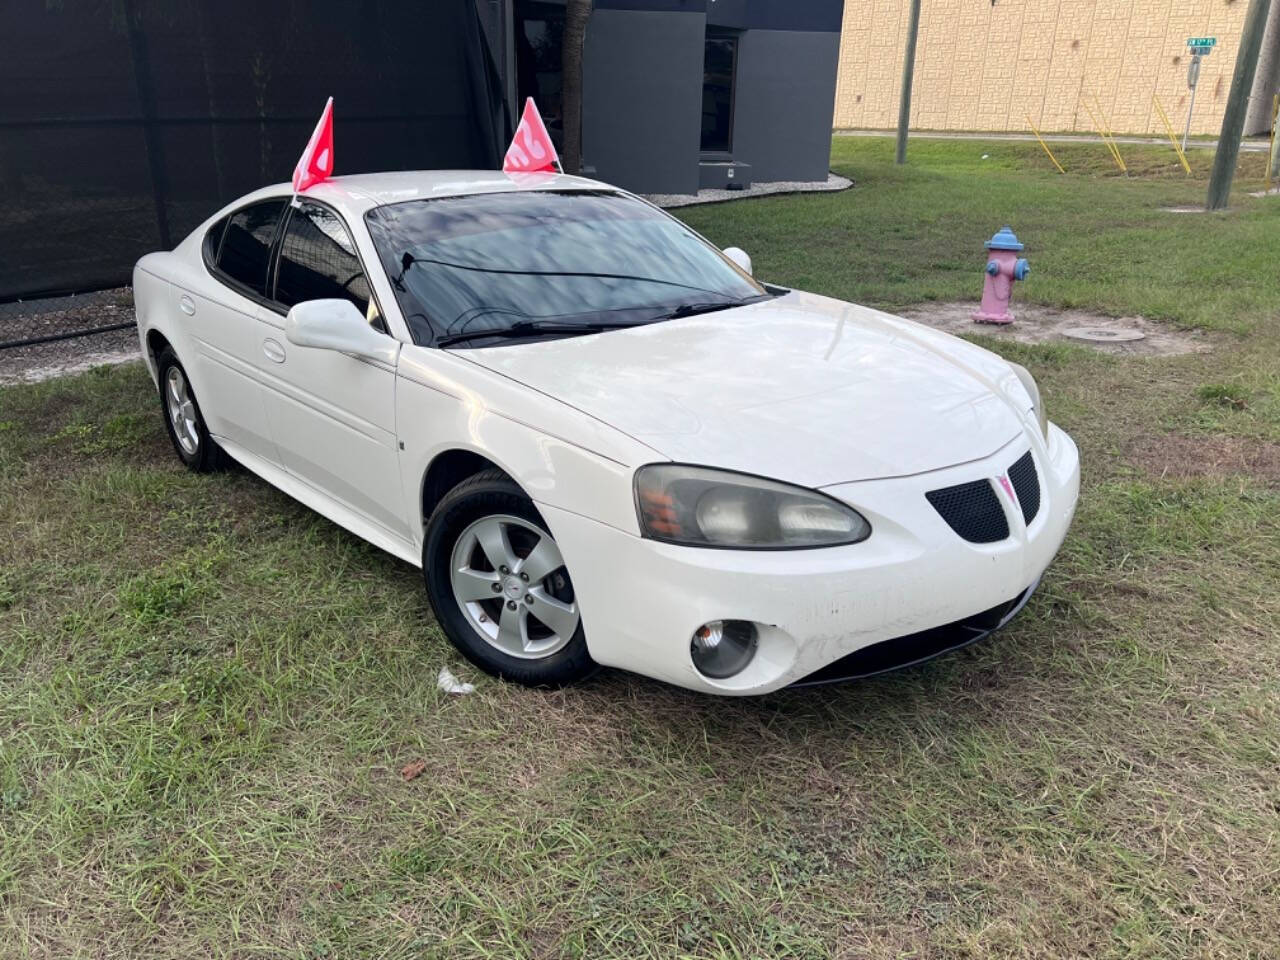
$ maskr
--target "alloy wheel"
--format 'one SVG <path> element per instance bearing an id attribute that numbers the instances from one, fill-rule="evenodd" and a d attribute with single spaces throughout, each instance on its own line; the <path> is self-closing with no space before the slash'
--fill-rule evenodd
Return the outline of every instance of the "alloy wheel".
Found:
<path id="1" fill-rule="evenodd" d="M 166 378 L 166 407 L 176 440 L 184 453 L 188 456 L 195 456 L 199 448 L 199 428 L 196 410 L 187 381 L 181 368 L 176 366 L 170 366 Z"/>
<path id="2" fill-rule="evenodd" d="M 579 628 L 580 615 L 560 550 L 551 536 L 537 525 L 516 516 L 503 514 L 483 517 L 462 530 L 451 554 L 450 579 L 455 600 L 476 633 L 494 648 L 510 656 L 526 659 L 539 659 L 555 653 L 568 644 Z"/>

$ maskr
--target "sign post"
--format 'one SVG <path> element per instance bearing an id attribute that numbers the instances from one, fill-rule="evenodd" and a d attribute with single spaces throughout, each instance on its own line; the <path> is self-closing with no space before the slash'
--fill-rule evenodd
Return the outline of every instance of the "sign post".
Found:
<path id="1" fill-rule="evenodd" d="M 1187 44 L 1192 58 L 1188 70 L 1187 83 L 1191 93 L 1187 119 L 1182 140 L 1182 148 L 1185 152 L 1193 114 L 1202 57 L 1209 55 L 1216 44 L 1216 37 L 1196 37 L 1188 39 Z"/>

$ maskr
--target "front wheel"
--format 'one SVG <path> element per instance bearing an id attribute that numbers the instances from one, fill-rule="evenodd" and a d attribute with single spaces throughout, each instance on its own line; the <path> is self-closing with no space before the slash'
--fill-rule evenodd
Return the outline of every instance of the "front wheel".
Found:
<path id="1" fill-rule="evenodd" d="M 560 550 L 533 504 L 505 474 L 492 469 L 473 476 L 447 494 L 429 520 L 423 553 L 423 567 L 428 594 L 443 630 L 460 652 L 486 672 L 530 686 L 559 686 L 582 679 L 596 669 L 587 649 L 576 595 Z"/>

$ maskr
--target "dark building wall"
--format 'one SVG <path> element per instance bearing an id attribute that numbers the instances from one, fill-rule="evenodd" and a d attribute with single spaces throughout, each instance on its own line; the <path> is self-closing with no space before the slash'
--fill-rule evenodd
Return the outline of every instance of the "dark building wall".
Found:
<path id="1" fill-rule="evenodd" d="M 840 38 L 839 32 L 748 29 L 740 36 L 734 107 L 733 159 L 750 164 L 753 181 L 792 180 L 826 180 L 829 166 L 835 88 Z"/>
<path id="2" fill-rule="evenodd" d="M 705 7 L 711 25 L 743 29 L 820 31 L 840 33 L 844 0 L 716 0 Z"/>
<path id="3" fill-rule="evenodd" d="M 739 33 L 731 159 L 750 165 L 753 180 L 822 180 L 827 176 L 843 0 L 601 0 L 597 0 L 588 28 L 584 64 L 583 155 L 588 174 L 638 192 L 695 193 L 699 184 L 704 39 L 708 25 Z"/>
<path id="4" fill-rule="evenodd" d="M 288 179 L 329 94 L 334 96 L 336 173 L 439 167 L 495 167 L 507 138 L 494 70 L 473 0 L 436 0 L 426 5 L 364 0 L 353 18 L 345 0 L 311 0 L 302 18 L 294 5 L 247 0 L 119 0 L 69 3 L 5 0 L 5 29 L 0 34 L 0 184 L 8 199 L 0 213 L 0 299 L 125 284 L 139 255 L 173 245 L 220 205 L 267 183 Z"/>
<path id="5" fill-rule="evenodd" d="M 696 10 L 643 10 L 596 7 L 589 23 L 584 54 L 583 155 L 587 174 L 637 192 L 692 193 L 698 190 L 705 18 L 699 3 Z"/>

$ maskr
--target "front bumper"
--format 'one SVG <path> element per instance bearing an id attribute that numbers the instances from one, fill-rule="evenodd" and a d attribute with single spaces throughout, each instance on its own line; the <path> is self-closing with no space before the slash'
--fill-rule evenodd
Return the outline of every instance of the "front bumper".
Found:
<path id="1" fill-rule="evenodd" d="M 817 686 L 865 678 L 915 665 L 980 641 L 1008 623 L 1022 610 L 1039 584 L 1039 579 L 1018 597 L 992 608 L 950 623 L 864 646 L 791 684 L 795 687 Z"/>
<path id="2" fill-rule="evenodd" d="M 1017 611 L 1058 551 L 1074 514 L 1079 490 L 1079 457 L 1071 438 L 1051 424 L 1047 444 L 1035 435 L 1020 436 L 989 458 L 916 476 L 840 484 L 823 491 L 854 506 L 872 523 L 873 535 L 861 544 L 821 549 L 773 552 L 699 549 L 650 541 L 548 505 L 538 504 L 569 565 L 592 657 L 601 664 L 622 668 L 692 689 L 728 695 L 763 694 L 797 682 L 833 679 L 841 660 L 874 645 L 972 621 L 981 629 L 956 634 L 959 640 L 937 650 L 938 637 L 920 647 L 927 653 L 900 662 L 919 660 L 985 635 Z M 1030 448 L 1036 462 L 1041 498 L 1040 510 L 1028 525 L 1015 502 L 1000 494 L 1011 535 L 998 543 L 967 543 L 951 529 L 925 497 L 925 492 L 967 481 L 998 478 Z M 692 664 L 689 642 L 695 629 L 716 618 L 755 621 L 761 638 L 756 656 L 740 674 L 720 681 L 702 676 Z"/>

